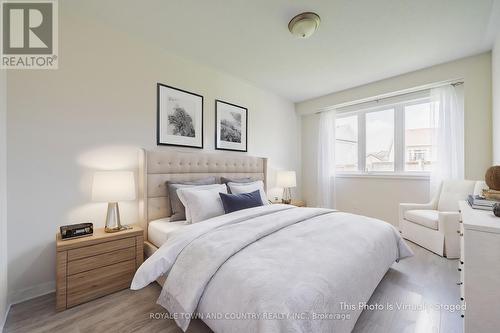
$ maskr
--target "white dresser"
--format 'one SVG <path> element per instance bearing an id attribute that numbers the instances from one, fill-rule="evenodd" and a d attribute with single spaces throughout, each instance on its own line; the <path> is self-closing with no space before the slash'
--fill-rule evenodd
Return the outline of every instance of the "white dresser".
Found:
<path id="1" fill-rule="evenodd" d="M 458 269 L 460 271 L 461 299 L 466 305 L 466 310 L 462 315 L 464 319 L 464 333 L 481 333 L 500 332 L 500 218 L 495 216 L 492 212 L 472 209 L 466 201 L 461 201 L 459 205 L 462 218 L 458 232 L 461 236 L 461 256 Z"/>

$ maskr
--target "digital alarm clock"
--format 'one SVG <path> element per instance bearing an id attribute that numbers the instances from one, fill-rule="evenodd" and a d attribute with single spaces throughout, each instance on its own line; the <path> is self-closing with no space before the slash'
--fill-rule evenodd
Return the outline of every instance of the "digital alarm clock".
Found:
<path id="1" fill-rule="evenodd" d="M 89 236 L 93 235 L 93 223 L 81 223 L 79 224 L 68 225 L 62 226 L 60 227 L 61 239 L 64 240 L 76 238 L 81 237 Z"/>

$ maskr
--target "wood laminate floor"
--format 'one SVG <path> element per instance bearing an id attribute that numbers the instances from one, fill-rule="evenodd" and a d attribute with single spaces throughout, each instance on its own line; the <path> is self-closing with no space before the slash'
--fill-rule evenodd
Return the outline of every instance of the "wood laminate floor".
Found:
<path id="1" fill-rule="evenodd" d="M 454 333 L 462 333 L 462 319 L 459 313 L 436 308 L 435 304 L 454 305 L 459 303 L 459 289 L 456 283 L 459 278 L 457 270 L 457 260 L 449 260 L 440 257 L 414 244 L 409 243 L 416 256 L 394 264 L 384 277 L 371 298 L 368 304 L 391 304 L 395 308 L 399 305 L 414 306 L 405 310 L 364 310 L 357 322 L 353 332 L 400 333 L 431 333 L 435 332 Z M 151 314 L 161 315 L 165 311 L 155 303 L 161 289 L 156 283 L 149 286 L 139 291 L 125 290 L 90 302 L 59 313 L 55 311 L 55 295 L 51 294 L 43 296 L 12 306 L 4 328 L 5 332 L 63 332 L 67 333 L 88 332 L 165 332 L 178 333 L 182 332 L 171 319 L 150 319 Z M 211 332 L 202 321 L 196 320 L 191 323 L 188 332 Z M 420 309 L 424 303 L 428 305 L 424 310 Z"/>

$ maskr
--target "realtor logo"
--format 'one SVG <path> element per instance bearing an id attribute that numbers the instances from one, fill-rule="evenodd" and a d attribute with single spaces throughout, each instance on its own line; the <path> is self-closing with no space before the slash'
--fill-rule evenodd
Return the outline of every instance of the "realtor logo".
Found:
<path id="1" fill-rule="evenodd" d="M 1 36 L 2 40 L 1 47 L 2 52 L 1 57 L 1 68 L 14 69 L 57 69 L 57 46 L 58 41 L 57 8 L 57 4 L 56 0 L 34 1 L 23 1 L 1 0 L 2 31 Z"/>

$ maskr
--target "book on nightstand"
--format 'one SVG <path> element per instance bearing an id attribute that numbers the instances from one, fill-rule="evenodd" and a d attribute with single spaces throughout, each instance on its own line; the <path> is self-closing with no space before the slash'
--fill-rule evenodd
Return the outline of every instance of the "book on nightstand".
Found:
<path id="1" fill-rule="evenodd" d="M 499 201 L 487 199 L 478 195 L 469 195 L 467 200 L 470 206 L 475 209 L 486 210 L 491 211 L 493 207 L 494 204 L 499 202 Z"/>

